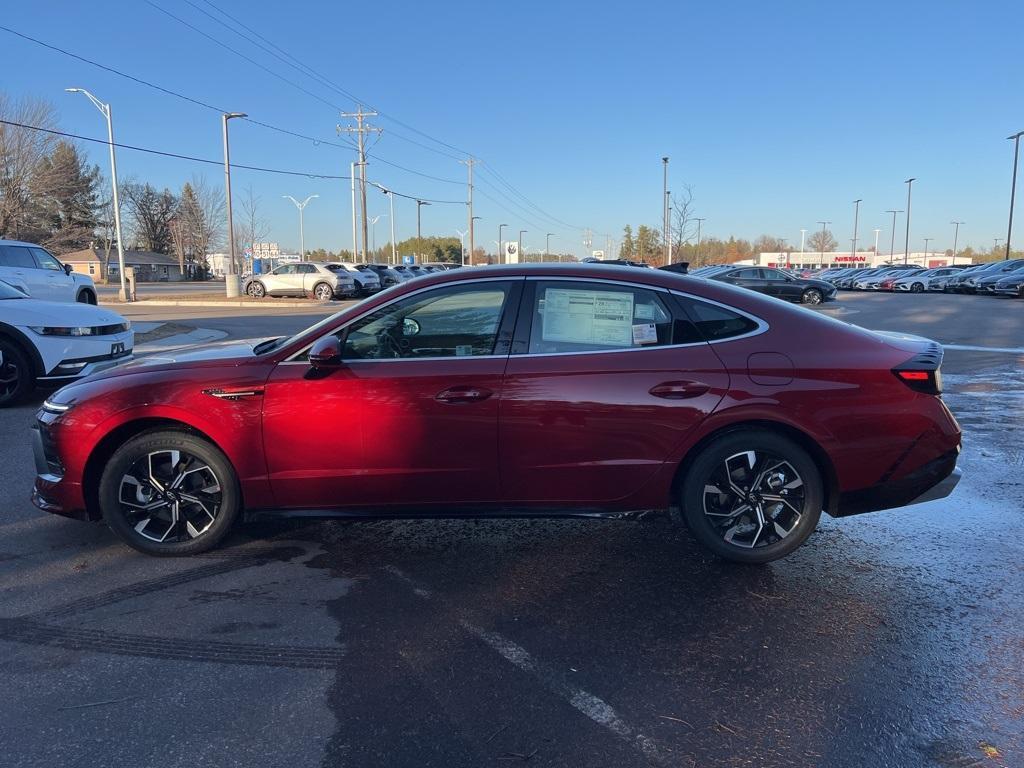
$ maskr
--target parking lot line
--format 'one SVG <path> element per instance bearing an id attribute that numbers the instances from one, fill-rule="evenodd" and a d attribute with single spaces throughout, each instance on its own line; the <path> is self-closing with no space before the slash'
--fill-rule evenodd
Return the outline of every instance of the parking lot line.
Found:
<path id="1" fill-rule="evenodd" d="M 614 708 L 598 697 L 568 682 L 562 674 L 535 659 L 528 651 L 509 639 L 498 633 L 485 630 L 463 619 L 458 622 L 465 631 L 479 639 L 509 662 L 537 680 L 549 691 L 558 696 L 587 717 L 638 749 L 648 760 L 657 765 L 664 765 L 667 761 L 653 740 L 622 719 Z M 417 596 L 428 601 L 434 599 L 434 592 L 392 565 L 388 565 L 383 569 L 408 585 Z"/>

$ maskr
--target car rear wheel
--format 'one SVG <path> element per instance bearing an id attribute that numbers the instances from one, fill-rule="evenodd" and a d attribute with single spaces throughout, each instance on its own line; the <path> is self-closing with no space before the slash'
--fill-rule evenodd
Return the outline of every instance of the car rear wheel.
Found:
<path id="1" fill-rule="evenodd" d="M 99 490 L 99 502 L 104 519 L 115 534 L 131 547 L 148 554 L 160 556 L 180 556 L 200 553 L 215 547 L 226 534 L 237 517 L 241 507 L 241 497 L 236 475 L 230 463 L 220 450 L 204 439 L 186 433 L 171 431 L 157 431 L 142 434 L 130 440 L 115 452 L 103 470 Z"/>
<path id="2" fill-rule="evenodd" d="M 794 442 L 778 434 L 760 430 L 744 430 L 719 437 L 704 448 L 691 465 L 684 481 L 681 501 L 683 520 L 698 541 L 718 556 L 741 563 L 766 563 L 786 556 L 799 547 L 816 527 L 823 504 L 823 487 L 820 473 L 809 454 Z"/>
<path id="3" fill-rule="evenodd" d="M 813 305 L 821 304 L 823 300 L 823 295 L 821 291 L 817 289 L 812 288 L 804 291 L 801 298 L 802 303 Z"/>
<path id="4" fill-rule="evenodd" d="M 252 281 L 247 288 L 247 293 L 254 298 L 265 298 L 266 292 L 264 285 L 258 281 Z"/>
<path id="5" fill-rule="evenodd" d="M 21 401 L 33 387 L 34 379 L 29 359 L 18 345 L 4 338 L 0 338 L 0 407 L 13 405 Z"/>
<path id="6" fill-rule="evenodd" d="M 334 292 L 332 287 L 326 283 L 318 283 L 313 290 L 314 297 L 320 301 L 327 301 L 332 299 L 334 295 Z"/>

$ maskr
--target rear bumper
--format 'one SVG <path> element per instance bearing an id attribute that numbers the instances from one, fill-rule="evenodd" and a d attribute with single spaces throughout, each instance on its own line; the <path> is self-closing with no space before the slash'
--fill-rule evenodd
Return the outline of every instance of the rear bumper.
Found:
<path id="1" fill-rule="evenodd" d="M 868 488 L 841 494 L 836 510 L 832 514 L 836 518 L 927 502 L 947 497 L 953 492 L 962 475 L 956 464 L 959 452 L 958 448 L 929 462 L 913 472 L 896 480 L 891 480 Z"/>

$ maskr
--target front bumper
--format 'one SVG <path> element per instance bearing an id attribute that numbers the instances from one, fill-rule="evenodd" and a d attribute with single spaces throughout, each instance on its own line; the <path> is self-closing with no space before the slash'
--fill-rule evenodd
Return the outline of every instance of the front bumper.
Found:
<path id="1" fill-rule="evenodd" d="M 999 286 L 994 289 L 995 294 L 1017 297 L 1024 297 L 1024 285 L 1019 286 Z"/>

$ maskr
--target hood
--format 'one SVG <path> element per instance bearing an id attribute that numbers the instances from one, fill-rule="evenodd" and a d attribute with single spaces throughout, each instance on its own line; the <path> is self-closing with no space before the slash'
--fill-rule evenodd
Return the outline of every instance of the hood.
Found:
<path id="1" fill-rule="evenodd" d="M 267 339 L 252 339 L 225 341 L 156 353 L 140 357 L 89 377 L 90 381 L 139 373 L 216 365 L 231 366 L 241 364 L 254 358 L 254 346 Z"/>
<path id="2" fill-rule="evenodd" d="M 54 302 L 28 298 L 4 300 L 0 305 L 0 309 L 12 309 L 13 324 L 27 326 L 41 325 L 63 327 L 110 325 L 127 322 L 125 318 L 110 310 L 92 305 L 75 302 Z"/>

